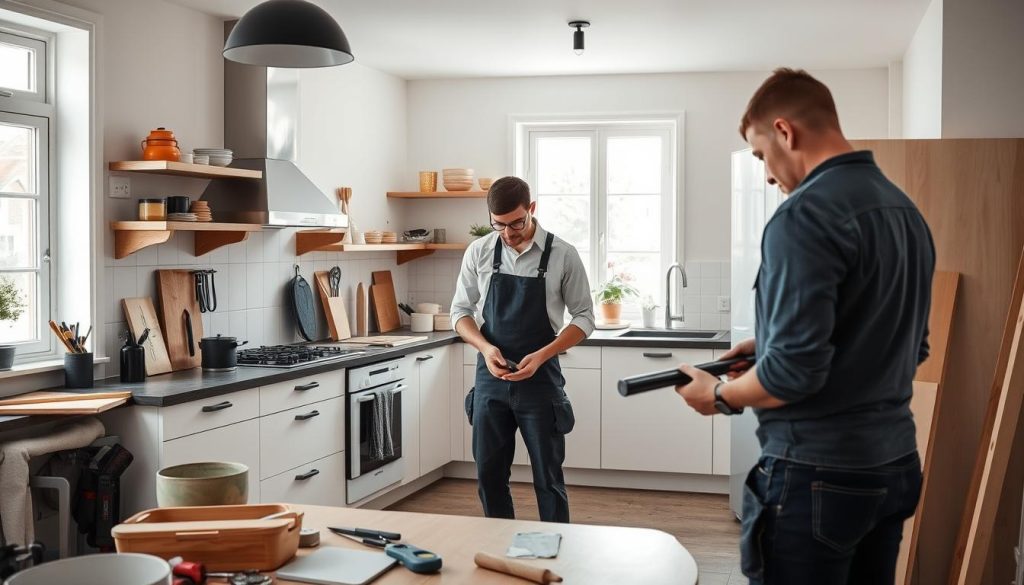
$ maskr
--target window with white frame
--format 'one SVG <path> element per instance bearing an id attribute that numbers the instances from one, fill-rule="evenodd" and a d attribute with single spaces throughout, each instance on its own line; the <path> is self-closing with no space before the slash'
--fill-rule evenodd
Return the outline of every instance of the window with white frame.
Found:
<path id="1" fill-rule="evenodd" d="M 516 166 L 530 184 L 537 204 L 537 216 L 542 225 L 577 248 L 586 267 L 591 286 L 595 289 L 616 275 L 636 288 L 642 297 L 650 296 L 659 304 L 664 305 L 663 275 L 676 256 L 677 246 L 675 193 L 676 189 L 676 137 L 679 130 L 677 120 L 657 121 L 645 120 L 590 123 L 523 123 L 519 129 L 520 147 Z M 635 312 L 640 299 L 633 299 L 625 308 L 628 313 Z"/>
<path id="2" fill-rule="evenodd" d="M 19 35 L 5 23 L 0 22 L 0 286 L 15 290 L 23 310 L 17 320 L 0 322 L 0 344 L 15 344 L 20 361 L 49 354 L 54 350 L 47 325 L 53 308 L 52 267 L 49 261 L 50 213 L 50 131 L 53 108 L 47 97 L 48 40 Z"/>

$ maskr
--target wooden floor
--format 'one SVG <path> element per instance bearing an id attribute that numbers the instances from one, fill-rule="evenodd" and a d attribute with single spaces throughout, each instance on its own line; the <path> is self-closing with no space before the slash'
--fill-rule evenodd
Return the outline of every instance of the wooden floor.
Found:
<path id="1" fill-rule="evenodd" d="M 728 496 L 716 495 L 569 486 L 570 513 L 573 523 L 641 527 L 662 530 L 677 537 L 680 542 L 694 557 L 700 570 L 700 585 L 747 585 L 739 569 L 739 525 L 728 506 Z M 483 516 L 476 490 L 476 481 L 445 478 L 391 506 L 390 510 L 474 516 Z M 514 483 L 511 490 L 519 519 L 537 520 L 538 513 L 532 485 L 525 483 Z"/>

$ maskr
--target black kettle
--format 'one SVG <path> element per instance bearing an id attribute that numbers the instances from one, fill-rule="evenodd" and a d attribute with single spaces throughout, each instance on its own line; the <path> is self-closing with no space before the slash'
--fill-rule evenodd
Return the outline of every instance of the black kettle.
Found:
<path id="1" fill-rule="evenodd" d="M 236 348 L 245 345 L 247 341 L 238 342 L 236 337 L 227 337 L 219 334 L 215 337 L 205 337 L 201 339 L 199 345 L 202 351 L 202 370 L 207 371 L 231 371 L 236 369 L 237 365 Z"/>

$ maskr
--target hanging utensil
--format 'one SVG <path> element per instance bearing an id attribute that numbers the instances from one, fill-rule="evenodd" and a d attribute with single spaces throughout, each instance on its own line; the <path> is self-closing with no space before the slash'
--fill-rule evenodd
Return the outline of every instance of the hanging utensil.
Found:
<path id="1" fill-rule="evenodd" d="M 291 282 L 291 302 L 300 335 L 307 341 L 313 341 L 317 334 L 314 302 L 314 298 L 308 282 L 300 275 L 300 266 L 294 265 L 295 274 Z"/>
<path id="2" fill-rule="evenodd" d="M 189 354 L 190 358 L 195 356 L 195 348 L 193 326 L 190 310 L 184 308 L 183 312 L 185 323 L 185 331 Z"/>
<path id="3" fill-rule="evenodd" d="M 333 266 L 329 272 L 329 279 L 330 297 L 338 297 L 340 293 L 341 269 L 337 266 Z"/>
<path id="4" fill-rule="evenodd" d="M 216 270 L 209 269 L 207 270 L 195 270 L 191 271 L 195 281 L 196 298 L 198 302 L 201 313 L 212 312 L 216 310 L 217 306 L 217 301 L 214 276 Z"/>

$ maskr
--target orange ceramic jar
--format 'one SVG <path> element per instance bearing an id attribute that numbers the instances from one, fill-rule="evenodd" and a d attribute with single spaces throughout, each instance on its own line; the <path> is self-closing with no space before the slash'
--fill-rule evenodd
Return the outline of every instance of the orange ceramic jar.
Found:
<path id="1" fill-rule="evenodd" d="M 143 160 L 157 160 L 178 161 L 180 156 L 180 152 L 177 141 L 174 137 L 173 132 L 161 127 L 150 132 L 146 139 L 142 140 Z"/>

